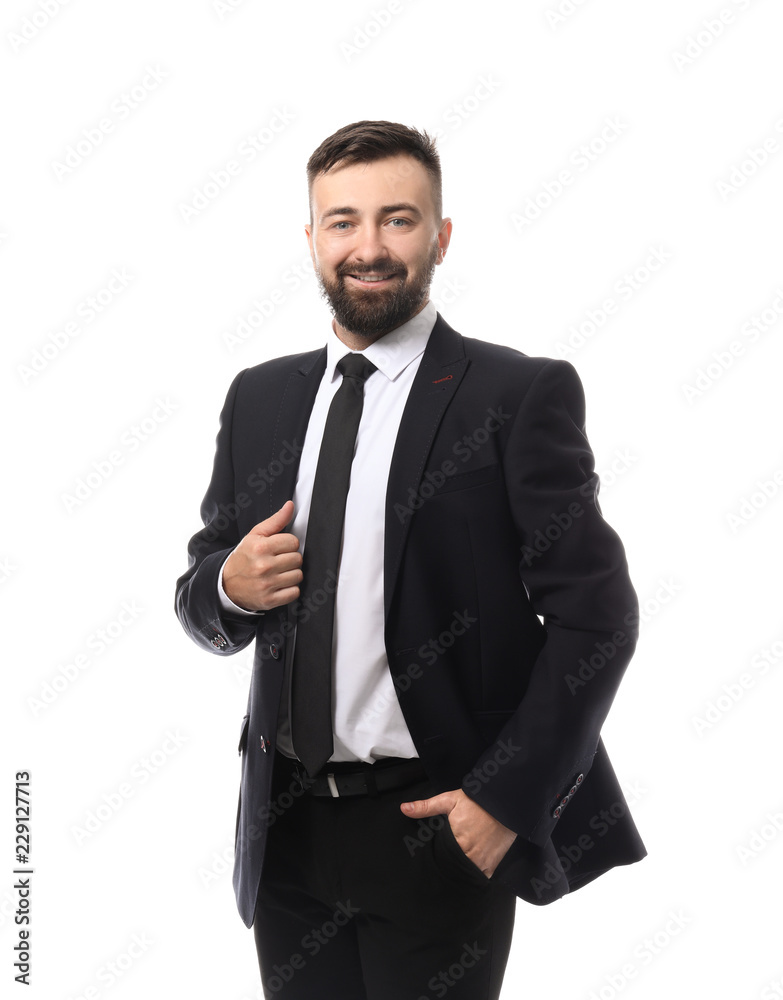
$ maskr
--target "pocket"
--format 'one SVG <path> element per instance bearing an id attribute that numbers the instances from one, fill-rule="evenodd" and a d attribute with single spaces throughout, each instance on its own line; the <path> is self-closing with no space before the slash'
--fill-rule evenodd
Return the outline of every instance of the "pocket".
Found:
<path id="1" fill-rule="evenodd" d="M 243 717 L 242 721 L 238 746 L 238 754 L 241 755 L 246 746 L 247 742 L 249 722 L 249 714 L 247 714 Z"/>
<path id="2" fill-rule="evenodd" d="M 236 854 L 236 850 L 238 838 L 242 802 L 241 789 L 238 796 L 237 806 L 236 821 L 235 826 L 234 849 Z"/>
<path id="3" fill-rule="evenodd" d="M 455 474 L 447 478 L 434 492 L 432 496 L 438 496 L 445 493 L 464 490 L 494 482 L 500 476 L 500 463 L 494 463 L 464 472 Z"/>
<path id="4" fill-rule="evenodd" d="M 250 716 L 247 713 L 242 720 L 238 745 L 238 753 L 241 757 L 246 748 L 248 739 L 249 721 Z M 238 797 L 234 840 L 235 854 L 237 844 L 240 822 L 242 803 L 241 777 Z M 241 762 L 241 770 L 244 774 L 247 762 L 245 757 Z"/>
<path id="5" fill-rule="evenodd" d="M 448 817 L 443 815 L 444 822 L 434 837 L 434 847 L 436 863 L 449 877 L 459 877 L 474 886 L 488 886 L 491 881 L 465 853 L 459 844 L 451 828 Z"/>

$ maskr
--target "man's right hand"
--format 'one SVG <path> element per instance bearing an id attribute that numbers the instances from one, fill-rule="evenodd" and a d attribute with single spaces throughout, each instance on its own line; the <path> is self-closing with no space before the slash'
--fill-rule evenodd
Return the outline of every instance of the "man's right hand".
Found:
<path id="1" fill-rule="evenodd" d="M 249 611 L 266 611 L 289 603 L 300 596 L 299 584 L 303 580 L 302 561 L 298 539 L 292 533 L 282 533 L 282 529 L 292 520 L 294 508 L 293 501 L 289 499 L 275 514 L 254 526 L 234 549 L 223 568 L 223 588 L 232 602 Z"/>

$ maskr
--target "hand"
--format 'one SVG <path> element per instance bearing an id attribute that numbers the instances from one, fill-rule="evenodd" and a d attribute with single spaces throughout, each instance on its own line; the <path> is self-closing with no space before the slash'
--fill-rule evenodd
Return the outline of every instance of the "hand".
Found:
<path id="1" fill-rule="evenodd" d="M 223 586 L 226 594 L 234 603 L 249 611 L 266 611 L 289 603 L 299 597 L 300 591 L 298 584 L 303 580 L 302 561 L 298 539 L 293 534 L 281 532 L 293 515 L 293 501 L 288 500 L 275 514 L 254 526 L 238 544 L 226 562 L 223 572 Z"/>
<path id="2" fill-rule="evenodd" d="M 445 792 L 428 799 L 402 803 L 400 807 L 405 814 L 414 818 L 421 818 L 445 814 L 457 842 L 465 854 L 489 879 L 516 838 L 517 834 L 502 824 L 464 793 L 461 789 Z"/>

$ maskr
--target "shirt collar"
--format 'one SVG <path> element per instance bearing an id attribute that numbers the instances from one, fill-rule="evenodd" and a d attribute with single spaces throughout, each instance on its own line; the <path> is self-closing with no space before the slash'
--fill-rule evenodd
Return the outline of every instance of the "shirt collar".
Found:
<path id="1" fill-rule="evenodd" d="M 414 317 L 383 336 L 359 353 L 368 358 L 390 381 L 394 381 L 409 364 L 423 353 L 437 318 L 437 311 L 431 299 Z M 338 377 L 337 362 L 350 351 L 330 326 L 330 331 L 327 346 L 327 371 L 332 382 Z"/>

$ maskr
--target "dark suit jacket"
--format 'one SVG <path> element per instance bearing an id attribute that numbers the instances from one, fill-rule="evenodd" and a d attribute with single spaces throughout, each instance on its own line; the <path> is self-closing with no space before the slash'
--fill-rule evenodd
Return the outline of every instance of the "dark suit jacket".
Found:
<path id="1" fill-rule="evenodd" d="M 586 436 L 583 388 L 574 368 L 566 361 L 529 357 L 511 348 L 461 336 L 438 315 L 404 409 L 387 484 L 384 562 L 385 646 L 400 705 L 421 760 L 437 791 L 460 788 L 519 836 L 494 874 L 530 903 L 546 904 L 614 867 L 640 860 L 646 853 L 600 738 L 600 730 L 637 641 L 638 611 L 621 540 L 600 514 L 593 456 Z M 270 784 L 286 648 L 296 623 L 307 614 L 298 601 L 251 620 L 222 611 L 217 594 L 218 573 L 225 557 L 249 530 L 292 498 L 306 425 L 326 361 L 326 348 L 272 360 L 240 372 L 231 384 L 221 417 L 212 478 L 200 510 L 205 526 L 189 542 L 189 567 L 177 583 L 176 612 L 187 633 L 202 647 L 225 658 L 256 640 L 248 707 L 241 734 L 242 774 L 237 818 L 234 886 L 240 914 L 248 927 L 252 925 L 267 832 L 283 802 L 270 809 Z"/>

